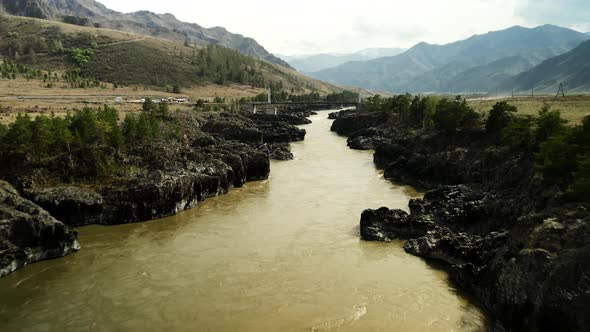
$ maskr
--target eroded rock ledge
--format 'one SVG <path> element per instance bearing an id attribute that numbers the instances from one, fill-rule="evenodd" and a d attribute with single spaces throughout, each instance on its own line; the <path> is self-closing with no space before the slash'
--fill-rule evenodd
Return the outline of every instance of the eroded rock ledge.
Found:
<path id="1" fill-rule="evenodd" d="M 349 147 L 360 149 L 376 149 L 374 159 L 377 166 L 385 170 L 385 177 L 393 181 L 419 186 L 427 191 L 423 199 L 409 201 L 410 212 L 385 208 L 363 211 L 360 223 L 360 234 L 363 239 L 373 241 L 408 240 L 404 248 L 410 254 L 443 262 L 448 268 L 452 280 L 476 298 L 508 331 L 583 331 L 590 330 L 590 241 L 590 212 L 581 205 L 565 202 L 562 192 L 555 188 L 545 187 L 535 173 L 531 157 L 488 144 L 483 132 L 475 130 L 451 137 L 432 130 L 408 130 L 394 121 L 379 124 L 380 115 L 349 113 L 331 116 L 335 119 L 332 130 L 349 137 Z"/>
<path id="2" fill-rule="evenodd" d="M 305 122 L 297 117 L 307 120 L 304 116 L 290 115 L 277 116 L 231 113 L 212 113 L 199 116 L 188 113 L 180 120 L 187 128 L 182 129 L 184 136 L 179 140 L 168 140 L 137 146 L 124 156 L 127 167 L 135 169 L 135 174 L 119 177 L 106 183 L 82 186 L 69 184 L 47 185 L 38 183 L 39 175 L 27 177 L 28 181 L 23 182 L 22 191 L 23 195 L 40 205 L 58 219 L 69 225 L 76 226 L 95 224 L 116 224 L 138 222 L 169 216 L 194 207 L 206 198 L 224 194 L 235 187 L 241 187 L 247 182 L 267 179 L 270 172 L 270 157 L 285 160 L 293 158 L 288 146 L 288 142 L 304 140 L 305 131 L 285 122 L 285 117 L 294 123 Z"/>
<path id="3" fill-rule="evenodd" d="M 77 237 L 77 230 L 58 221 L 47 212 L 32 202 L 21 197 L 11 185 L 4 181 L 0 181 L 0 278 L 30 263 L 51 258 L 61 257 L 80 249 Z"/>
<path id="4" fill-rule="evenodd" d="M 177 126 L 178 138 L 156 140 L 126 147 L 125 151 L 113 152 L 119 169 L 109 177 L 94 181 L 72 183 L 63 181 L 61 174 L 75 171 L 79 165 L 76 156 L 60 156 L 47 161 L 31 161 L 31 165 L 22 165 L 3 171 L 11 180 L 22 196 L 6 182 L 0 182 L 0 210 L 2 217 L 0 228 L 0 277 L 31 262 L 61 256 L 79 249 L 74 226 L 97 224 L 107 225 L 138 222 L 169 216 L 194 207 L 206 198 L 224 194 L 233 188 L 241 187 L 247 182 L 267 179 L 270 172 L 270 159 L 292 160 L 288 142 L 304 140 L 306 132 L 291 124 L 308 123 L 307 113 L 284 114 L 276 116 L 256 115 L 244 113 L 206 113 L 186 112 L 177 114 L 171 124 Z"/>

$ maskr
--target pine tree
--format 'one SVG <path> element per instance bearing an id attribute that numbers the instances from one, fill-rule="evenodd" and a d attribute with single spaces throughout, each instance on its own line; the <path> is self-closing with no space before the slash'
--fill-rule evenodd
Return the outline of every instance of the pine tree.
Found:
<path id="1" fill-rule="evenodd" d="M 45 116 L 37 116 L 35 120 L 32 124 L 32 143 L 33 151 L 39 160 L 44 156 L 48 154 L 50 150 L 50 148 L 54 143 L 54 139 L 51 119 Z"/>
<path id="2" fill-rule="evenodd" d="M 15 122 L 11 124 L 9 129 L 4 138 L 4 141 L 10 143 L 6 148 L 9 155 L 16 156 L 24 157 L 31 152 L 32 131 L 31 118 L 27 115 L 18 114 Z"/>

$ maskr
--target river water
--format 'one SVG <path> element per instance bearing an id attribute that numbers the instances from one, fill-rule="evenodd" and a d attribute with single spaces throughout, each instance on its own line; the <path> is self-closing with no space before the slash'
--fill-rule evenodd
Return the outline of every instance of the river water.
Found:
<path id="1" fill-rule="evenodd" d="M 81 252 L 59 259 L 33 264 L 0 280 L 0 331 L 478 331 L 483 329 L 485 318 L 481 311 L 461 295 L 448 281 L 447 274 L 404 252 L 401 242 L 375 243 L 360 241 L 358 233 L 359 214 L 366 208 L 386 206 L 407 209 L 408 199 L 421 196 L 411 188 L 394 185 L 385 180 L 372 164 L 372 152 L 348 150 L 345 139 L 330 132 L 326 112 L 312 118 L 314 123 L 305 127 L 308 132 L 305 142 L 291 144 L 295 161 L 273 162 L 270 180 L 251 183 L 224 196 L 206 200 L 196 208 L 169 218 L 144 223 L 109 227 L 91 226 L 80 229 Z"/>

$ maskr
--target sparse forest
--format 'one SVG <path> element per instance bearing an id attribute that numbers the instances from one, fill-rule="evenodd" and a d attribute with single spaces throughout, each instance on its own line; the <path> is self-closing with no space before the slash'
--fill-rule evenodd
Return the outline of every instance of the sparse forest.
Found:
<path id="1" fill-rule="evenodd" d="M 547 185 L 557 185 L 563 188 L 572 200 L 590 202 L 590 116 L 586 117 L 581 124 L 568 124 L 559 111 L 545 107 L 540 110 L 537 116 L 519 116 L 517 108 L 504 101 L 494 105 L 486 119 L 467 104 L 466 100 L 459 96 L 454 100 L 430 96 L 424 97 L 406 94 L 388 98 L 384 98 L 378 95 L 366 99 L 362 106 L 364 111 L 377 112 L 417 129 L 434 129 L 443 131 L 450 135 L 456 135 L 465 130 L 481 130 L 485 128 L 485 139 L 493 144 L 534 158 L 538 169 Z"/>
<path id="2" fill-rule="evenodd" d="M 115 174 L 121 171 L 117 157 L 119 152 L 126 147 L 149 142 L 162 137 L 162 121 L 168 120 L 168 106 L 164 104 L 155 104 L 148 101 L 144 106 L 144 112 L 138 115 L 128 114 L 121 125 L 118 111 L 114 108 L 106 106 L 96 109 L 87 108 L 75 111 L 63 118 L 52 116 L 38 116 L 34 119 L 26 114 L 19 114 L 15 122 L 6 127 L 0 123 L 0 160 L 4 163 L 15 165 L 28 161 L 33 164 L 45 158 L 51 158 L 57 160 L 76 160 L 79 166 L 74 168 L 66 167 L 57 171 L 62 176 L 63 180 L 70 181 L 77 179 L 94 179 Z M 7 169 L 5 164 L 2 169 Z"/>
<path id="3" fill-rule="evenodd" d="M 175 44 L 173 49 L 154 41 L 146 42 L 140 38 L 120 42 L 111 36 L 90 33 L 86 32 L 66 33 L 58 26 L 46 26 L 35 29 L 30 26 L 21 28 L 27 22 L 0 22 L 0 57 L 7 65 L 3 70 L 4 79 L 19 76 L 29 79 L 42 79 L 45 73 L 56 72 L 65 72 L 63 80 L 68 87 L 81 88 L 104 86 L 98 81 L 112 83 L 118 86 L 139 85 L 169 87 L 177 94 L 182 88 L 201 84 L 212 83 L 223 85 L 234 83 L 263 88 L 268 87 L 278 90 L 282 89 L 284 80 L 290 81 L 290 86 L 297 90 L 308 88 L 307 84 L 278 70 L 268 63 L 246 56 L 235 50 L 216 45 L 197 46 L 187 41 L 184 47 Z M 81 18 L 68 16 L 64 18 L 67 23 L 84 26 L 90 24 Z M 45 79 L 45 87 L 55 87 L 55 78 L 50 74 L 51 79 Z M 12 70 L 13 65 L 23 66 L 16 71 Z"/>

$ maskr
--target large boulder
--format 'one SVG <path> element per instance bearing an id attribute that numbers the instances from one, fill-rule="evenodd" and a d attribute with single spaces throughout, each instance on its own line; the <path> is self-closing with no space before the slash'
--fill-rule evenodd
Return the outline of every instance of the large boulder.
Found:
<path id="1" fill-rule="evenodd" d="M 369 113 L 355 114 L 357 113 L 350 114 L 346 113 L 338 116 L 334 121 L 331 127 L 331 131 L 338 133 L 340 135 L 344 135 L 349 136 L 360 130 L 372 127 L 377 126 L 387 121 L 387 117 L 376 113 Z"/>
<path id="2" fill-rule="evenodd" d="M 291 151 L 289 144 L 285 143 L 277 143 L 273 144 L 270 144 L 268 147 L 269 155 L 271 159 L 276 160 L 281 160 L 283 161 L 290 160 L 294 159 L 294 155 Z"/>
<path id="3" fill-rule="evenodd" d="M 47 211 L 54 217 L 68 224 L 77 226 L 93 224 L 98 224 L 102 222 L 100 217 L 103 211 L 104 201 L 102 195 L 93 190 L 74 186 L 59 186 L 55 187 L 41 188 L 35 190 L 25 191 L 24 195 Z"/>
<path id="4" fill-rule="evenodd" d="M 394 239 L 406 239 L 425 235 L 430 224 L 428 220 L 424 219 L 412 219 L 404 210 L 393 210 L 383 207 L 377 210 L 369 209 L 362 212 L 360 224 L 360 232 L 362 239 L 370 241 L 390 241 Z"/>
<path id="5" fill-rule="evenodd" d="M 81 249 L 77 239 L 77 231 L 52 217 L 49 213 L 30 201 L 21 197 L 11 185 L 4 181 L 0 181 L 0 277 L 12 272 L 17 269 L 25 266 L 30 263 L 46 259 L 61 257 Z"/>
<path id="6" fill-rule="evenodd" d="M 263 133 L 252 122 L 245 118 L 234 116 L 227 114 L 222 114 L 219 116 L 213 116 L 208 119 L 202 129 L 206 132 L 211 134 L 218 135 L 228 140 L 233 140 L 243 142 L 259 144 L 263 143 Z"/>

